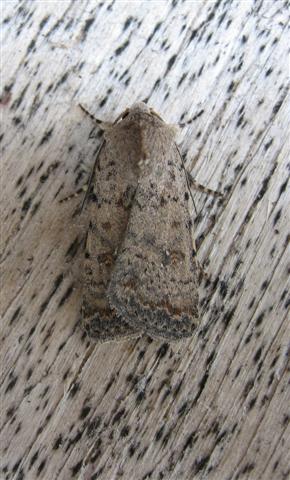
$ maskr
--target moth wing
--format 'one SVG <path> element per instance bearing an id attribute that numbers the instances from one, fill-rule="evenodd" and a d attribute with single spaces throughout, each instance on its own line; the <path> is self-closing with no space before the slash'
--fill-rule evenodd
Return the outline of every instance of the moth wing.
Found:
<path id="1" fill-rule="evenodd" d="M 109 304 L 107 297 L 107 291 L 118 250 L 126 229 L 132 200 L 136 187 L 136 175 L 128 163 L 126 152 L 130 149 L 134 152 L 134 145 L 124 145 L 124 142 L 130 142 L 118 126 L 107 133 L 107 141 L 99 156 L 91 190 L 88 196 L 83 215 L 88 221 L 83 270 L 82 274 L 83 296 L 81 311 L 82 315 L 82 326 L 89 336 L 97 341 L 105 341 L 129 337 L 139 336 L 142 332 L 121 318 Z"/>
<path id="2" fill-rule="evenodd" d="M 149 165 L 140 176 L 131 211 L 125 238 L 116 261 L 108 292 L 111 306 L 130 323 L 137 326 L 153 337 L 160 337 L 172 340 L 191 336 L 198 322 L 197 266 L 195 262 L 186 184 L 185 173 L 175 144 L 171 143 L 167 149 L 163 143 L 159 150 L 159 158 L 153 167 Z M 149 156 L 154 154 L 154 147 Z"/>

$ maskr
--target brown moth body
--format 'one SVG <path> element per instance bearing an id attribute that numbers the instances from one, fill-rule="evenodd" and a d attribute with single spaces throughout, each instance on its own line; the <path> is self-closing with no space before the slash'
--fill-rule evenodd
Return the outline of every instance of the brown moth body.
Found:
<path id="1" fill-rule="evenodd" d="M 100 341 L 136 336 L 145 333 L 152 337 L 173 340 L 191 336 L 198 322 L 197 266 L 195 262 L 188 201 L 186 174 L 174 139 L 175 133 L 173 128 L 165 123 L 157 114 L 144 103 L 138 103 L 125 111 L 116 123 L 105 129 L 105 141 L 95 168 L 94 178 L 85 211 L 89 218 L 83 276 L 83 297 L 82 316 L 83 326 L 90 336 Z"/>

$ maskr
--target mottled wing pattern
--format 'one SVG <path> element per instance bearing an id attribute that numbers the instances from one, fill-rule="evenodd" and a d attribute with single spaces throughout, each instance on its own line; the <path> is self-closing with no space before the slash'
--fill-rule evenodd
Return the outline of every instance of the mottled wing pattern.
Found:
<path id="1" fill-rule="evenodd" d="M 82 275 L 83 294 L 82 313 L 82 323 L 83 327 L 90 337 L 98 341 L 104 341 L 141 335 L 138 329 L 128 323 L 126 318 L 117 316 L 115 310 L 110 307 L 106 294 L 117 255 L 126 230 L 129 214 L 136 187 L 137 179 L 136 158 L 139 153 L 139 147 L 138 143 L 139 133 L 135 124 L 125 124 L 121 123 L 108 128 L 105 132 L 105 144 L 100 153 L 97 163 L 91 190 L 84 208 L 83 214 L 89 221 L 86 242 L 84 264 Z"/>
<path id="2" fill-rule="evenodd" d="M 162 337 L 170 340 L 191 336 L 198 322 L 197 268 L 194 257 L 185 173 L 174 139 L 173 129 L 154 115 L 144 114 L 139 119 L 141 135 L 141 170 L 125 237 L 116 260 L 108 291 L 111 306 L 116 310 L 119 316 L 125 319 L 133 326 L 142 329 L 152 337 Z"/>

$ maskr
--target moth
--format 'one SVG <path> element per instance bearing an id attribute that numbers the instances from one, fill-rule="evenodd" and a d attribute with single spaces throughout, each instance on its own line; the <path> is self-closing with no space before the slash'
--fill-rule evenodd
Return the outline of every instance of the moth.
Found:
<path id="1" fill-rule="evenodd" d="M 192 224 L 189 209 L 188 181 L 182 159 L 175 141 L 176 128 L 167 124 L 153 109 L 140 102 L 125 110 L 113 124 L 103 124 L 104 140 L 96 160 L 83 212 L 89 221 L 86 237 L 84 265 L 82 276 L 83 291 L 82 312 L 82 326 L 91 338 L 98 341 L 116 340 L 145 334 L 154 338 L 161 338 L 169 341 L 191 336 L 199 323 L 198 304 L 198 268 L 192 233 Z"/>

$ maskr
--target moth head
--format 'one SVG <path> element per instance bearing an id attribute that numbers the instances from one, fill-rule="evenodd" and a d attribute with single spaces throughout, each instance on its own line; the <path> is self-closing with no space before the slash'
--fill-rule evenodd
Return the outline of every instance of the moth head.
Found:
<path id="1" fill-rule="evenodd" d="M 121 113 L 114 123 L 115 124 L 125 119 L 131 120 L 139 122 L 140 119 L 149 118 L 157 119 L 157 125 L 166 125 L 162 118 L 153 108 L 149 107 L 146 103 L 141 101 L 142 102 L 135 102 L 132 106 Z M 175 136 L 176 131 L 173 135 Z"/>
<path id="2" fill-rule="evenodd" d="M 150 114 L 151 112 L 151 110 L 146 103 L 142 102 L 137 102 L 133 104 L 128 111 L 129 114 L 142 113 L 146 113 Z"/>
<path id="3" fill-rule="evenodd" d="M 145 114 L 156 117 L 157 118 L 163 123 L 164 123 L 164 121 L 160 115 L 152 108 L 147 105 L 146 103 L 141 101 L 142 102 L 137 102 L 133 104 L 130 108 L 128 108 L 124 111 L 122 115 L 122 119 L 130 115 L 134 116 L 137 114 Z"/>
<path id="4" fill-rule="evenodd" d="M 136 102 L 129 108 L 128 108 L 121 113 L 117 118 L 115 122 L 114 121 L 115 124 L 127 117 L 132 116 L 134 117 L 137 114 L 147 114 L 151 115 L 152 111 L 152 109 L 147 106 L 144 102 Z"/>

